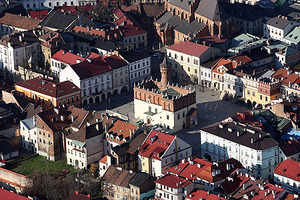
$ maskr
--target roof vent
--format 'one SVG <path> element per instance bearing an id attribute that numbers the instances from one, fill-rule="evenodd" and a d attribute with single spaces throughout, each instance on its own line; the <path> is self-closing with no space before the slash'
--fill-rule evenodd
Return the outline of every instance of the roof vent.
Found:
<path id="1" fill-rule="evenodd" d="M 224 128 L 224 126 L 221 122 L 219 125 L 219 128 Z"/>

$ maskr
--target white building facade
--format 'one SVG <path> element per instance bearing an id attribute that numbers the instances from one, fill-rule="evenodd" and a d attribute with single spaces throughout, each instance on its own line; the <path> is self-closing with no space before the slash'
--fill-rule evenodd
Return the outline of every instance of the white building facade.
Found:
<path id="1" fill-rule="evenodd" d="M 38 144 L 37 127 L 36 116 L 33 116 L 33 117 L 20 121 L 20 134 L 22 138 L 22 148 L 33 152 L 38 154 Z"/>
<path id="2" fill-rule="evenodd" d="M 264 36 L 268 38 L 271 38 L 277 40 L 283 41 L 283 39 L 293 28 L 293 27 L 297 25 L 295 22 L 289 21 L 288 21 L 286 17 L 276 17 L 269 19 L 264 26 Z"/>
<path id="3" fill-rule="evenodd" d="M 25 9 L 30 10 L 40 10 L 44 9 L 49 8 L 53 9 L 55 6 L 78 6 L 91 5 L 95 5 L 98 3 L 94 0 L 63 0 L 65 1 L 60 0 L 56 1 L 52 0 L 23 0 L 23 5 Z"/>

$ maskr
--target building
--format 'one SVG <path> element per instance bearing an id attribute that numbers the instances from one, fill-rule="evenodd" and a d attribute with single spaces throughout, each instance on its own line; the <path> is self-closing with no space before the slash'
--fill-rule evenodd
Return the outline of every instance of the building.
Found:
<path id="1" fill-rule="evenodd" d="M 264 28 L 264 36 L 268 38 L 271 38 L 277 40 L 283 41 L 283 38 L 297 25 L 295 22 L 287 20 L 287 17 L 282 16 L 278 16 L 270 19 L 265 23 Z"/>
<path id="2" fill-rule="evenodd" d="M 59 77 L 61 71 L 69 65 L 73 65 L 77 63 L 81 62 L 85 59 L 81 57 L 70 52 L 68 52 L 64 50 L 61 50 L 57 52 L 51 57 L 51 70 L 53 74 L 54 75 L 58 77 Z"/>
<path id="3" fill-rule="evenodd" d="M 85 127 L 77 132 L 71 134 L 66 137 L 66 150 L 67 164 L 72 165 L 81 169 L 86 169 L 91 164 L 98 161 L 103 155 L 103 137 L 104 135 L 102 126 L 102 122 Z"/>
<path id="4" fill-rule="evenodd" d="M 285 143 L 280 145 L 279 148 L 279 161 L 282 162 L 288 159 L 291 159 L 296 161 L 300 161 L 300 143 L 299 143 L 295 141 L 288 141 Z"/>
<path id="5" fill-rule="evenodd" d="M 136 125 L 131 124 L 127 122 L 118 119 L 114 121 L 114 122 L 110 127 L 106 126 L 105 129 L 105 134 L 104 151 L 104 155 L 113 153 L 111 152 L 112 148 L 118 146 L 122 144 L 130 141 L 134 135 L 135 134 L 138 132 L 139 127 Z"/>
<path id="6" fill-rule="evenodd" d="M 8 35 L 3 36 L 0 41 L 0 68 L 5 71 L 5 76 L 15 81 L 27 80 L 26 79 L 28 75 L 26 73 L 29 67 L 36 67 L 40 61 L 41 53 L 40 43 L 37 36 L 31 31 L 27 31 L 25 32 L 19 32 Z"/>
<path id="7" fill-rule="evenodd" d="M 279 150 L 278 143 L 259 127 L 254 127 L 242 121 L 237 121 L 229 118 L 227 119 L 201 129 L 201 154 L 203 158 L 214 161 L 233 158 L 237 160 L 247 169 L 251 169 L 254 176 L 257 177 L 261 177 L 265 179 L 270 179 L 273 175 L 272 171 L 278 163 L 278 158 Z"/>
<path id="8" fill-rule="evenodd" d="M 276 68 L 290 67 L 296 65 L 300 60 L 300 52 L 299 50 L 292 47 L 287 47 L 283 49 L 281 49 L 275 53 L 276 58 L 275 63 Z"/>
<path id="9" fill-rule="evenodd" d="M 122 26 L 120 26 L 121 32 L 122 30 L 123 40 L 123 44 L 124 48 L 130 48 L 134 49 L 147 47 L 148 44 L 147 39 L 147 32 L 138 26 L 126 25 Z"/>
<path id="10" fill-rule="evenodd" d="M 10 199 L 19 200 L 30 200 L 30 198 L 25 197 L 15 193 L 8 190 L 6 190 L 2 188 L 0 188 L 0 195 L 2 199 L 3 200 L 12 200 Z"/>
<path id="11" fill-rule="evenodd" d="M 81 98 L 84 105 L 96 103 L 108 98 L 111 98 L 113 89 L 112 69 L 107 63 L 103 57 L 95 53 L 90 53 L 82 62 L 69 66 L 62 70 L 60 74 L 60 81 L 64 81 L 68 80 L 72 82 L 81 89 Z"/>
<path id="12" fill-rule="evenodd" d="M 300 30 L 299 26 L 294 27 L 283 39 L 283 43 L 284 42 L 290 45 L 294 48 L 300 50 Z"/>
<path id="13" fill-rule="evenodd" d="M 38 153 L 38 137 L 36 116 L 33 116 L 33 117 L 20 121 L 20 134 L 22 137 L 22 148 L 25 149 L 26 149 L 35 153 Z"/>
<path id="14" fill-rule="evenodd" d="M 2 161 L 6 162 L 5 161 L 19 156 L 19 154 L 18 149 L 11 145 L 11 144 L 4 140 L 0 140 L 0 162 Z"/>
<path id="15" fill-rule="evenodd" d="M 183 159 L 179 162 L 179 164 L 166 170 L 168 174 L 172 174 L 190 181 L 194 183 L 195 188 L 204 190 L 209 191 L 209 190 L 213 191 L 217 189 L 222 182 L 224 182 L 229 175 L 238 169 L 244 169 L 240 162 L 232 158 L 224 161 L 218 162 L 212 162 L 204 160 L 195 157 L 193 158 L 188 158 L 187 160 Z"/>
<path id="16" fill-rule="evenodd" d="M 55 83 L 53 80 L 44 78 L 33 78 L 33 79 L 26 81 L 19 82 L 15 84 L 15 89 L 18 95 L 34 101 L 39 103 L 47 107 L 56 107 L 64 105 L 67 106 L 76 106 L 80 107 L 81 103 L 81 93 L 79 88 L 75 84 L 70 81 L 66 81 L 58 83 Z"/>
<path id="17" fill-rule="evenodd" d="M 168 62 L 171 66 L 174 72 L 175 72 L 174 76 L 175 80 L 182 81 L 187 80 L 184 82 L 188 83 L 191 81 L 195 83 L 200 83 L 201 79 L 200 78 L 200 66 L 204 63 L 212 58 L 217 56 L 220 54 L 220 50 L 216 48 L 206 46 L 189 41 L 185 41 L 168 47 L 166 48 L 167 50 Z"/>
<path id="18" fill-rule="evenodd" d="M 190 181 L 180 177 L 175 176 L 175 175 L 168 174 L 158 178 L 155 182 L 156 186 L 155 198 L 157 199 L 161 199 L 165 200 L 170 199 L 182 199 L 194 189 L 194 184 Z"/>
<path id="19" fill-rule="evenodd" d="M 188 144 L 176 136 L 171 135 L 154 130 L 152 130 L 142 144 L 140 148 L 138 157 L 139 169 L 141 172 L 145 172 L 150 174 L 155 177 L 161 176 L 162 174 L 166 173 L 167 169 L 177 164 L 180 160 L 191 156 L 192 152 L 192 147 Z"/>
<path id="20" fill-rule="evenodd" d="M 135 118 L 138 118 L 144 121 L 144 123 L 155 125 L 157 124 L 165 128 L 176 132 L 186 127 L 186 124 L 190 124 L 192 122 L 187 122 L 186 114 L 191 110 L 189 109 L 195 108 L 196 97 L 195 92 L 191 88 L 189 89 L 168 84 L 171 74 L 170 67 L 166 66 L 166 57 L 161 66 L 161 70 L 162 78 L 161 82 L 150 80 L 138 85 L 134 88 L 134 102 Z M 194 118 L 191 119 L 195 120 Z"/>
<path id="21" fill-rule="evenodd" d="M 121 94 L 127 91 L 129 91 L 129 70 L 128 65 L 126 61 L 120 57 L 115 55 L 111 55 L 113 56 L 105 57 L 105 60 L 112 69 L 113 73 L 113 84 L 114 94 Z"/>
<path id="22" fill-rule="evenodd" d="M 138 52 L 133 50 L 128 50 L 126 51 L 119 51 L 119 56 L 121 57 L 128 63 L 129 73 L 130 88 L 133 88 L 134 84 L 135 83 L 142 82 L 151 77 L 151 56 L 146 53 L 142 52 Z"/>
<path id="23" fill-rule="evenodd" d="M 55 3 L 49 0 L 42 1 L 32 0 L 26 0 L 22 2 L 25 9 L 30 10 L 37 10 L 50 9 L 54 9 L 54 7 L 59 6 L 78 6 L 91 5 L 95 5 L 97 4 L 96 1 L 92 0 L 85 1 L 81 0 L 75 0 L 59 1 L 55 2 Z"/>
<path id="24" fill-rule="evenodd" d="M 213 194 L 208 191 L 201 190 L 197 189 L 194 189 L 191 193 L 187 194 L 189 195 L 184 198 L 187 200 L 197 200 L 202 199 L 219 200 L 225 200 L 227 199 L 219 196 L 220 195 Z"/>
<path id="25" fill-rule="evenodd" d="M 38 23 L 39 25 L 40 20 L 33 18 L 26 17 L 14 14 L 9 13 L 5 13 L 0 19 L 0 28 L 1 34 L 0 32 L 0 37 L 13 33 L 15 31 L 17 31 L 21 32 L 31 30 L 35 28 L 38 28 Z"/>
<path id="26" fill-rule="evenodd" d="M 278 164 L 274 170 L 274 181 L 278 184 L 279 184 L 283 187 L 292 192 L 299 192 L 300 190 L 300 175 L 299 177 L 300 166 L 298 161 L 295 161 L 291 159 L 288 159 Z"/>
<path id="27" fill-rule="evenodd" d="M 135 199 L 139 200 L 148 197 L 147 191 L 150 194 L 154 193 L 154 187 L 153 178 L 149 175 L 142 173 L 137 173 L 130 170 L 126 170 L 119 167 L 110 166 L 103 176 L 101 180 L 101 184 L 103 192 L 103 196 L 110 200 L 115 199 Z"/>
<path id="28" fill-rule="evenodd" d="M 87 195 L 80 194 L 78 191 L 73 192 L 70 196 L 69 196 L 67 200 L 80 200 L 78 199 L 83 200 L 90 200 L 91 198 L 89 194 Z"/>

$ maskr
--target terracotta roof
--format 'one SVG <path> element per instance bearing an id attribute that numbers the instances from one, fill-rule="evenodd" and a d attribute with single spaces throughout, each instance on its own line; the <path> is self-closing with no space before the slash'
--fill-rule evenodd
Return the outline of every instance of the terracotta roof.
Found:
<path id="1" fill-rule="evenodd" d="M 216 165 L 211 162 L 206 161 L 198 158 L 193 158 L 189 161 L 183 160 L 176 166 L 167 169 L 168 172 L 175 175 L 178 174 L 178 176 L 189 180 L 192 181 L 196 180 L 198 178 L 211 182 L 216 182 L 224 179 L 228 176 L 234 171 L 239 168 L 243 168 L 242 164 L 238 161 L 234 159 L 230 159 L 221 162 Z M 218 173 L 218 169 L 219 171 L 221 173 Z M 215 172 L 215 175 L 212 174 Z M 226 168 L 229 167 L 228 169 Z"/>
<path id="2" fill-rule="evenodd" d="M 32 18 L 25 17 L 13 14 L 7 13 L 6 12 L 4 16 L 0 18 L 0 24 L 3 24 L 23 29 L 30 30 L 34 28 L 38 28 L 38 24 L 40 23 L 40 20 Z"/>
<path id="3" fill-rule="evenodd" d="M 284 78 L 286 78 L 288 75 L 288 70 L 284 68 L 280 68 L 271 76 L 278 79 L 279 79 L 283 77 Z"/>
<path id="4" fill-rule="evenodd" d="M 31 17 L 32 18 L 41 20 L 45 18 L 47 15 L 49 11 L 50 10 L 45 9 L 43 10 L 31 10 L 30 9 L 29 14 Z"/>
<path id="5" fill-rule="evenodd" d="M 15 85 L 18 86 L 37 92 L 53 97 L 57 98 L 63 96 L 76 92 L 80 92 L 80 90 L 75 84 L 70 81 L 66 81 L 58 83 L 56 83 L 49 79 L 43 78 L 34 78 L 29 80 L 16 83 Z"/>
<path id="6" fill-rule="evenodd" d="M 106 29 L 108 30 L 100 29 L 96 29 L 88 27 L 76 26 L 72 29 L 77 33 L 88 33 L 90 35 L 94 35 L 101 36 L 108 39 L 109 41 L 108 35 L 111 38 L 116 38 L 121 37 L 121 31 L 120 29 L 115 27 L 114 29 Z"/>
<path id="7" fill-rule="evenodd" d="M 209 49 L 209 47 L 196 43 L 188 41 L 184 41 L 186 42 L 181 42 L 177 44 L 175 44 L 171 46 L 167 47 L 167 49 L 180 52 L 185 54 L 194 56 L 199 57 L 208 49 Z"/>
<path id="8" fill-rule="evenodd" d="M 129 188 L 129 182 L 131 179 L 136 173 L 131 171 L 126 170 L 121 168 L 113 167 L 115 166 L 110 166 L 107 170 L 103 176 L 101 181 L 104 182 L 114 184 L 114 185 L 124 187 Z"/>
<path id="9" fill-rule="evenodd" d="M 274 173 L 279 175 L 284 176 L 297 181 L 300 181 L 300 163 L 291 159 L 288 159 L 278 164 L 274 170 Z"/>
<path id="10" fill-rule="evenodd" d="M 239 56 L 235 56 L 228 59 L 230 59 L 236 61 L 240 66 L 240 64 L 251 63 L 252 61 L 252 59 L 245 55 L 241 55 Z"/>
<path id="11" fill-rule="evenodd" d="M 299 75 L 295 73 L 291 73 L 293 74 L 289 74 L 283 81 L 282 84 L 287 85 L 289 85 L 289 83 L 294 84 L 297 80 L 298 78 L 299 80 Z"/>
<path id="12" fill-rule="evenodd" d="M 127 65 L 127 62 L 123 59 L 120 57 L 116 55 L 111 55 L 113 56 L 106 57 L 104 58 L 107 63 L 112 69 L 117 69 L 123 67 Z"/>
<path id="13" fill-rule="evenodd" d="M 120 120 L 116 120 L 111 127 L 107 132 L 110 134 L 114 134 L 114 139 L 108 138 L 106 139 L 120 144 L 123 143 L 123 139 L 126 138 L 131 139 L 131 138 L 134 134 L 136 129 L 138 129 L 138 126 L 136 125 L 131 124 Z M 120 140 L 118 142 L 117 140 L 117 136 L 119 136 Z M 131 130 L 131 134 L 130 136 L 130 132 Z"/>
<path id="14" fill-rule="evenodd" d="M 85 60 L 80 63 L 79 63 L 72 65 L 71 66 L 71 67 L 80 78 L 81 80 L 95 76 L 101 74 L 111 71 L 112 69 L 106 62 L 102 56 L 94 53 L 90 53 L 85 59 Z"/>
<path id="15" fill-rule="evenodd" d="M 214 200 L 226 200 L 225 198 L 217 196 L 217 195 L 209 193 L 209 192 L 203 190 L 199 190 L 195 189 L 184 199 L 191 200 L 197 200 L 201 199 Z"/>
<path id="16" fill-rule="evenodd" d="M 249 175 L 248 177 L 240 173 L 239 174 L 235 173 L 238 171 L 236 171 L 230 178 L 225 180 L 220 186 L 227 196 L 231 194 L 237 189 L 244 183 L 250 179 Z"/>
<path id="17" fill-rule="evenodd" d="M 174 140 L 175 138 L 175 136 L 164 133 L 163 133 L 159 131 L 152 130 L 140 148 L 139 154 L 144 157 L 149 157 L 160 160 L 165 151 L 166 151 Z"/>
<path id="18" fill-rule="evenodd" d="M 80 61 L 80 62 L 84 60 L 85 59 L 81 57 L 69 52 L 64 50 L 61 50 L 57 52 L 52 56 L 52 59 L 54 59 L 61 62 L 71 65 L 72 65 L 76 64 L 79 59 Z"/>
<path id="19" fill-rule="evenodd" d="M 285 156 L 290 157 L 288 156 L 292 156 L 299 153 L 300 151 L 300 143 L 293 141 L 288 141 L 288 142 L 282 145 L 280 145 L 280 148 L 285 155 Z"/>
<path id="20" fill-rule="evenodd" d="M 90 198 L 91 200 L 90 195 L 84 195 L 77 192 L 79 191 L 75 191 L 75 192 L 71 194 L 67 200 L 90 200 Z"/>
<path id="21" fill-rule="evenodd" d="M 259 190 L 252 199 L 253 200 L 272 200 L 276 199 L 284 192 L 284 188 L 278 187 L 272 184 L 268 183 L 264 185 L 264 190 Z"/>
<path id="22" fill-rule="evenodd" d="M 1 200 L 28 200 L 30 199 L 23 196 L 19 195 L 4 189 L 0 188 L 0 194 Z"/>
<path id="23" fill-rule="evenodd" d="M 99 162 L 104 163 L 108 162 L 107 161 L 107 159 L 108 155 L 105 155 L 102 159 L 101 158 Z"/>
<path id="24" fill-rule="evenodd" d="M 226 70 L 230 70 L 233 69 L 237 67 L 237 63 L 234 61 L 229 60 L 221 58 L 220 58 L 218 62 L 213 66 L 212 72 L 218 73 L 221 74 L 223 73 L 217 71 L 218 67 L 223 66 L 224 66 L 228 69 Z"/>
<path id="25" fill-rule="evenodd" d="M 175 176 L 175 175 L 168 174 L 162 177 L 160 177 L 154 182 L 171 188 L 177 189 L 178 188 L 185 187 L 191 184 L 192 184 L 192 182 L 183 178 Z"/>
<path id="26" fill-rule="evenodd" d="M 118 8 L 116 10 L 115 8 L 112 12 L 117 18 L 121 18 L 124 14 L 122 10 Z"/>
<path id="27" fill-rule="evenodd" d="M 147 33 L 147 31 L 146 31 L 141 28 L 137 26 L 127 25 L 123 25 L 125 26 L 121 26 L 120 28 L 122 32 L 124 37 L 128 37 L 136 35 L 143 34 Z"/>

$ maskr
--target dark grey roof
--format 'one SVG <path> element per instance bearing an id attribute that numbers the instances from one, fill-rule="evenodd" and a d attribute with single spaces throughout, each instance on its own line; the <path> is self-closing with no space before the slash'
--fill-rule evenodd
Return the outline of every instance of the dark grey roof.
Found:
<path id="1" fill-rule="evenodd" d="M 130 179 L 129 184 L 139 187 L 143 184 L 144 181 L 147 180 L 150 176 L 149 174 L 145 173 L 138 173 L 136 174 Z"/>
<path id="2" fill-rule="evenodd" d="M 90 46 L 97 48 L 107 50 L 105 51 L 115 50 L 116 46 L 113 42 L 107 41 L 102 38 L 97 39 L 97 38 L 93 40 L 90 44 Z"/>
<path id="3" fill-rule="evenodd" d="M 203 64 L 201 64 L 201 67 L 207 68 L 211 69 L 219 60 L 219 58 L 216 59 L 211 61 L 209 61 Z"/>
<path id="4" fill-rule="evenodd" d="M 280 29 L 284 29 L 290 22 L 290 21 L 279 17 L 275 17 L 270 19 L 266 22 L 266 24 Z"/>
<path id="5" fill-rule="evenodd" d="M 124 50 L 120 50 L 119 52 L 122 57 L 128 62 L 130 63 L 146 58 L 151 56 L 147 54 L 146 53 L 140 52 L 134 50 L 128 51 Z"/>
<path id="6" fill-rule="evenodd" d="M 201 0 L 195 12 L 195 13 L 205 17 L 214 21 L 221 21 L 221 20 L 226 18 L 226 16 L 227 16 L 220 3 L 216 0 Z"/>
<path id="7" fill-rule="evenodd" d="M 223 123 L 223 128 L 218 127 L 221 122 L 220 122 L 214 124 L 201 129 L 201 130 L 212 134 L 217 136 L 228 140 L 248 147 L 253 149 L 260 150 L 267 149 L 277 145 L 279 144 L 272 138 L 264 133 L 261 129 L 246 125 L 246 126 L 239 125 L 232 122 Z M 229 131 L 228 128 L 232 128 L 232 132 Z M 255 131 L 255 133 L 250 132 L 249 130 Z M 237 132 L 240 132 L 240 135 L 238 136 Z M 253 143 L 250 141 L 253 139 Z"/>
<path id="8" fill-rule="evenodd" d="M 6 46 L 8 45 L 7 43 L 9 42 L 13 48 L 18 48 L 28 46 L 33 44 L 39 42 L 39 40 L 37 36 L 31 31 L 28 31 L 24 32 L 16 32 L 9 35 L 6 35 L 2 37 L 0 43 Z"/>
<path id="9" fill-rule="evenodd" d="M 178 7 L 184 10 L 189 11 L 190 11 L 190 4 L 193 3 L 189 0 L 169 0 L 168 3 Z"/>
<path id="10" fill-rule="evenodd" d="M 55 10 L 51 10 L 49 14 L 41 21 L 39 25 L 42 26 L 53 28 L 60 30 L 72 29 L 74 25 L 93 26 L 94 26 L 94 24 L 91 20 L 84 16 L 80 16 L 75 14 L 65 13 L 67 12 L 62 12 Z M 81 24 L 79 24 L 80 22 L 81 20 Z M 79 19 L 80 17 L 80 21 Z"/>
<path id="11" fill-rule="evenodd" d="M 194 34 L 198 32 L 199 30 L 205 26 L 205 24 L 204 23 L 200 23 L 196 20 L 195 20 L 190 23 L 185 19 L 180 19 L 179 16 L 175 15 L 173 17 L 172 13 L 168 12 L 167 12 L 157 20 L 156 23 L 161 24 L 161 28 L 163 29 L 167 26 L 173 27 L 175 30 L 187 35 L 190 33 Z"/>
<path id="12" fill-rule="evenodd" d="M 17 149 L 13 146 L 7 142 L 3 140 L 0 140 L 0 154 L 6 155 L 7 154 L 17 151 Z"/>

